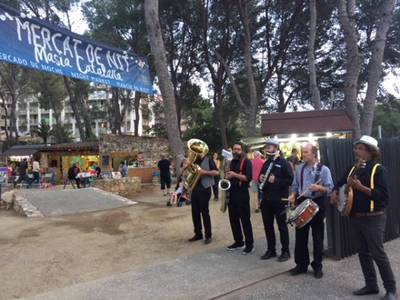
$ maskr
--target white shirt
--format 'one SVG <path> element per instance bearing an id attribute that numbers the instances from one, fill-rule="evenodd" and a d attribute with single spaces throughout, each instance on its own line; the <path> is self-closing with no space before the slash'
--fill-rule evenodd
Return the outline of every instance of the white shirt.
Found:
<path id="1" fill-rule="evenodd" d="M 34 161 L 32 167 L 32 171 L 35 172 L 39 172 L 40 170 L 40 166 L 38 161 Z"/>

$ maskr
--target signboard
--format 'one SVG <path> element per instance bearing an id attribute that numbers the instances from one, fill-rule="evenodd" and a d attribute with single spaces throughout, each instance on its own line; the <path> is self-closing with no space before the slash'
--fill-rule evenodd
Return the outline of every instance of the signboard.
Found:
<path id="1" fill-rule="evenodd" d="M 146 59 L 132 52 L 123 51 L 93 41 L 84 36 L 76 34 L 63 28 L 55 26 L 40 19 L 28 16 L 0 3 L 0 60 L 39 70 L 115 87 L 138 91 L 152 95 L 153 91 L 148 63 Z"/>

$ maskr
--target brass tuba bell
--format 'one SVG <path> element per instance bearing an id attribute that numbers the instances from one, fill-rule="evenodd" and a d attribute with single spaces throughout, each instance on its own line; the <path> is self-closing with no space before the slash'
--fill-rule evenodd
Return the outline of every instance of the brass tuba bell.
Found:
<path id="1" fill-rule="evenodd" d="M 191 139 L 187 142 L 188 152 L 188 166 L 183 172 L 184 183 L 184 187 L 187 191 L 191 192 L 194 188 L 200 178 L 198 171 L 201 167 L 195 163 L 198 159 L 207 154 L 209 150 L 208 145 L 204 142 L 198 139 Z"/>

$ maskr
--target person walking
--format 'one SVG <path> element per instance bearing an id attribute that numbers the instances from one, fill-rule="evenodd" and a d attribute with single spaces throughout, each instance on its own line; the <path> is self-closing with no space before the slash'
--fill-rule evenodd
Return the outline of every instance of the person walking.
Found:
<path id="1" fill-rule="evenodd" d="M 161 155 L 161 158 L 157 165 L 159 169 L 160 173 L 160 179 L 161 189 L 163 192 L 164 197 L 170 193 L 171 183 L 171 178 L 170 169 L 171 165 L 170 160 L 166 159 L 165 155 Z"/>

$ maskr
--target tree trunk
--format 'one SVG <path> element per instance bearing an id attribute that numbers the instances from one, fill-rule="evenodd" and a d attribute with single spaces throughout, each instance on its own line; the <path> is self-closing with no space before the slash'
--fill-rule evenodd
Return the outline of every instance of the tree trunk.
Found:
<path id="1" fill-rule="evenodd" d="M 247 1 L 238 0 L 242 24 L 244 28 L 244 57 L 246 74 L 249 87 L 249 97 L 250 95 L 249 104 L 247 109 L 246 130 L 246 137 L 251 137 L 256 136 L 257 130 L 256 130 L 258 101 L 257 92 L 252 64 L 251 39 L 250 27 L 249 22 L 250 22 L 249 17 Z"/>
<path id="2" fill-rule="evenodd" d="M 310 80 L 309 85 L 310 85 L 311 101 L 315 110 L 321 110 L 321 104 L 319 88 L 318 89 L 316 70 L 314 50 L 315 49 L 316 29 L 317 15 L 316 0 L 309 0 L 310 12 L 310 27 L 309 31 L 308 52 L 308 63 Z"/>
<path id="3" fill-rule="evenodd" d="M 158 0 L 145 0 L 144 5 L 145 15 L 145 19 L 149 40 L 157 74 L 160 82 L 160 87 L 163 98 L 164 108 L 167 127 L 168 140 L 175 159 L 175 165 L 178 173 L 181 160 L 183 155 L 183 144 L 180 136 L 175 101 L 174 89 L 170 77 L 167 65 L 166 52 L 159 20 L 159 4 Z"/>
<path id="4" fill-rule="evenodd" d="M 139 136 L 139 130 L 140 112 L 140 107 L 141 93 L 139 92 L 135 92 L 134 105 L 135 118 L 134 123 L 134 136 Z"/>
<path id="5" fill-rule="evenodd" d="M 224 149 L 228 149 L 227 129 L 224 112 L 223 101 L 222 89 L 219 89 L 215 96 L 216 98 L 215 104 L 216 114 L 218 122 L 218 126 L 220 130 L 222 145 Z"/>
<path id="6" fill-rule="evenodd" d="M 81 114 L 80 110 L 79 109 L 79 104 L 72 90 L 70 81 L 67 77 L 63 76 L 64 82 L 69 98 L 71 107 L 76 121 L 76 125 L 78 129 L 81 141 L 85 140 L 86 138 L 85 131 L 82 123 L 80 118 Z"/>
<path id="7" fill-rule="evenodd" d="M 9 70 L 10 72 L 9 76 L 10 81 L 8 82 L 9 88 L 9 92 L 11 100 L 10 115 L 10 139 L 9 144 L 10 146 L 14 144 L 18 141 L 19 133 L 18 135 L 17 120 L 17 115 L 16 108 L 18 99 L 17 94 L 17 66 L 15 65 L 10 64 L 9 66 Z"/>
<path id="8" fill-rule="evenodd" d="M 95 139 L 95 135 L 93 133 L 92 128 L 91 119 L 87 106 L 84 99 L 81 94 L 78 98 L 77 96 L 79 102 L 79 106 L 81 110 L 81 114 L 83 119 L 84 129 L 85 127 L 85 140 L 91 140 Z"/>
<path id="9" fill-rule="evenodd" d="M 354 138 L 358 138 L 361 136 L 359 112 L 357 106 L 358 80 L 361 67 L 361 60 L 358 48 L 358 35 L 355 22 L 355 0 L 339 0 L 338 9 L 339 7 L 339 20 L 344 35 L 347 55 L 346 70 L 346 74 L 344 80 L 345 103 L 347 111 L 353 123 L 353 132 Z"/>
<path id="10" fill-rule="evenodd" d="M 385 0 L 381 6 L 380 17 L 376 32 L 375 38 L 372 44 L 372 55 L 368 67 L 368 86 L 362 114 L 361 128 L 362 134 L 371 135 L 373 121 L 375 108 L 378 85 L 382 74 L 382 64 L 388 29 L 389 29 L 395 6 L 395 0 Z"/>
<path id="11" fill-rule="evenodd" d="M 115 134 L 120 134 L 121 132 L 121 115 L 119 101 L 120 97 L 119 96 L 119 92 L 120 92 L 118 88 L 113 87 L 111 90 L 112 92 L 112 96 L 110 102 L 110 128 L 112 133 Z"/>

